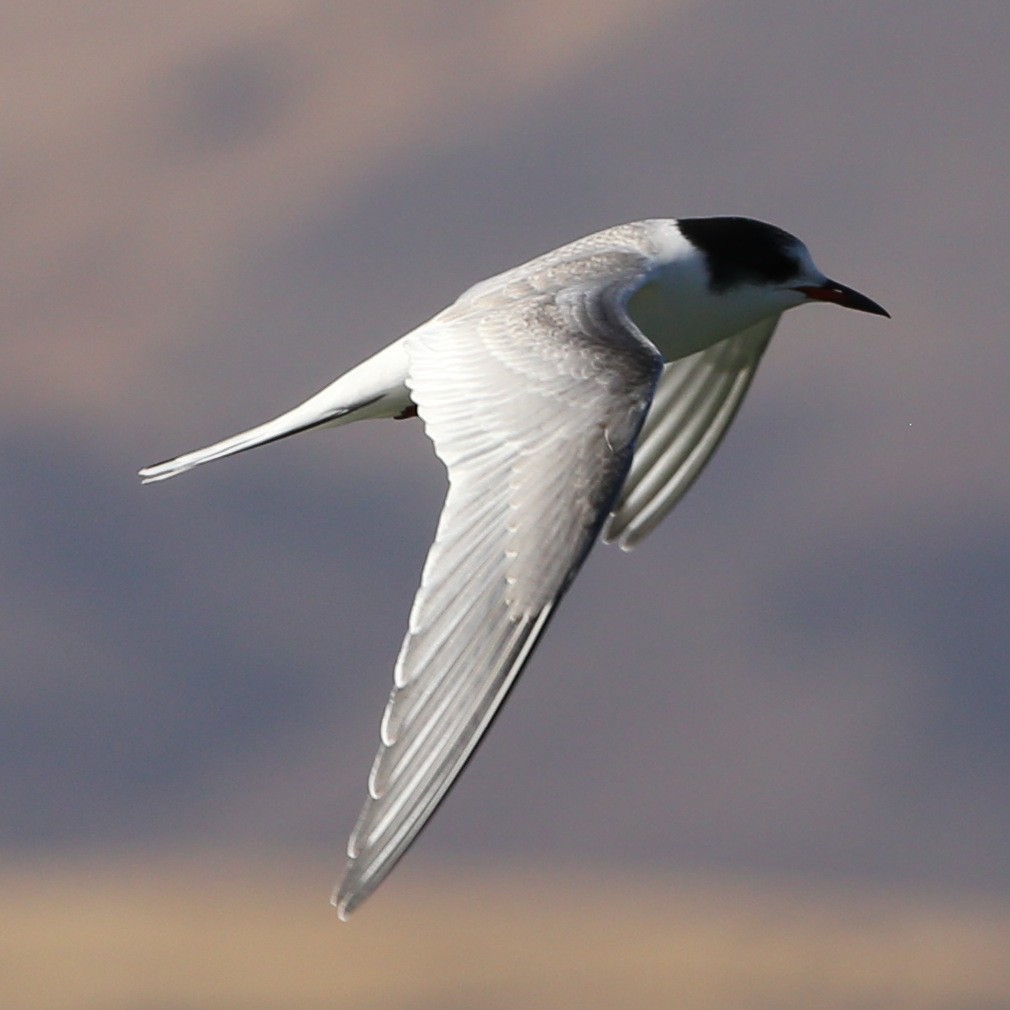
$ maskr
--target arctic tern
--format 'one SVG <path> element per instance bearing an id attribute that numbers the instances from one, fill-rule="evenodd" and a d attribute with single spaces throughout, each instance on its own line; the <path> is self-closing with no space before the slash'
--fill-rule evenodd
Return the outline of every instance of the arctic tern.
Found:
<path id="1" fill-rule="evenodd" d="M 369 777 L 367 801 L 349 842 L 347 871 L 332 899 L 343 919 L 370 895 L 409 847 L 462 769 L 529 659 L 554 610 L 595 542 L 601 538 L 629 550 L 654 528 L 691 486 L 727 431 L 784 310 L 819 301 L 888 317 L 883 307 L 820 272 L 802 241 L 774 226 L 742 217 L 643 220 L 594 233 L 473 286 L 438 314 L 283 415 L 242 433 L 139 471 L 145 483 L 166 479 L 204 463 L 306 430 L 368 419 L 419 417 L 448 473 L 448 492 L 395 666 L 393 690 L 381 723 L 381 745 Z"/>

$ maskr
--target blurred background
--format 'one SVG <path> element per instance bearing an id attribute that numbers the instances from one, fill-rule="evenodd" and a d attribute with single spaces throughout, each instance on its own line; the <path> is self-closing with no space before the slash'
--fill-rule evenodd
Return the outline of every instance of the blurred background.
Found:
<path id="1" fill-rule="evenodd" d="M 0 780 L 3 916 L 0 999 L 4 1007 L 205 1010 L 224 1008 L 630 1006 L 995 1008 L 1010 1005 L 1010 532 L 1007 270 L 1010 16 L 1004 4 L 560 0 L 322 3 L 317 0 L 18 0 L 0 9 L 0 219 L 4 238 L 0 386 Z M 444 475 L 417 423 L 360 425 L 283 442 L 145 489 L 136 468 L 237 431 L 288 407 L 437 311 L 473 282 L 588 232 L 630 219 L 723 213 L 765 218 L 803 237 L 823 270 L 885 304 L 894 321 L 816 307 L 786 317 L 735 428 L 697 488 L 639 551 L 594 553 L 487 743 L 406 861 L 348 927 L 325 904 L 361 803 L 396 651 L 444 491 Z"/>

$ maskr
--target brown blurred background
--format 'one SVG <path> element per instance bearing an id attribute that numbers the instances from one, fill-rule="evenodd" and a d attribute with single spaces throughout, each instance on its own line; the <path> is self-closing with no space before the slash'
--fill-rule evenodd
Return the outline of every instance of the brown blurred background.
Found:
<path id="1" fill-rule="evenodd" d="M 986 1010 L 1010 1005 L 1010 677 L 1010 500 L 1007 299 L 1010 15 L 1002 4 L 568 2 L 343 4 L 290 0 L 39 0 L 0 8 L 0 286 L 0 674 L 1 1006 L 154 1010 L 289 1007 L 945 1007 Z M 679 511 L 632 556 L 601 549 L 591 560 L 494 732 L 414 852 L 348 927 L 324 903 L 362 799 L 394 656 L 445 484 L 418 424 L 373 424 L 291 440 L 148 489 L 133 477 L 139 466 L 231 433 L 287 407 L 436 311 L 472 282 L 587 232 L 632 218 L 742 212 L 800 234 L 824 270 L 885 304 L 892 323 L 818 308 L 786 318 L 733 434 Z"/>

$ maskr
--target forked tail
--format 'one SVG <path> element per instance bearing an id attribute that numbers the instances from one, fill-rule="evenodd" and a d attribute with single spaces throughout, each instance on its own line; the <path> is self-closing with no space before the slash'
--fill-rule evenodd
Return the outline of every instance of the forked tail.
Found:
<path id="1" fill-rule="evenodd" d="M 170 478 L 202 464 L 247 450 L 316 427 L 335 424 L 348 415 L 368 406 L 368 402 L 357 406 L 340 408 L 322 416 L 302 421 L 292 416 L 299 412 L 299 408 L 263 424 L 210 445 L 146 467 L 139 471 L 142 483 L 146 484 Z"/>
<path id="2" fill-rule="evenodd" d="M 406 357 L 401 339 L 353 369 L 298 406 L 267 422 L 203 448 L 146 467 L 138 472 L 144 484 L 167 479 L 202 464 L 228 456 L 320 426 L 335 426 L 367 418 L 399 416 L 412 404 L 405 384 Z"/>

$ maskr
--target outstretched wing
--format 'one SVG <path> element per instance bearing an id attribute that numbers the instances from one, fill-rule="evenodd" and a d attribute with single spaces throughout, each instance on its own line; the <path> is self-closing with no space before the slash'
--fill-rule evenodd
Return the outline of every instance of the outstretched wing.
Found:
<path id="1" fill-rule="evenodd" d="M 407 849 L 464 766 L 532 652 L 555 607 L 589 551 L 615 501 L 662 365 L 660 355 L 629 322 L 623 306 L 648 269 L 642 255 L 594 252 L 567 262 L 533 262 L 525 275 L 513 272 L 481 285 L 408 338 L 409 386 L 428 434 L 448 471 L 449 489 L 395 669 L 395 686 L 382 722 L 382 744 L 369 779 L 369 797 L 350 841 L 348 869 L 333 899 L 344 918 L 372 892 Z"/>
<path id="2" fill-rule="evenodd" d="M 744 397 L 780 317 L 775 315 L 701 351 L 665 365 L 635 450 L 632 464 L 615 508 L 605 528 L 605 538 L 629 550 L 654 529 L 691 486 L 723 438 Z"/>

